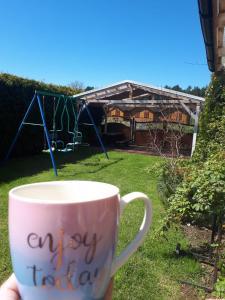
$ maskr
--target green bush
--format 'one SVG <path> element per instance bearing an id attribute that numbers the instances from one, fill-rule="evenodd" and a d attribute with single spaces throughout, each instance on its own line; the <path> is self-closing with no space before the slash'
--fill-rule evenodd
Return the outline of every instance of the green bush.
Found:
<path id="1" fill-rule="evenodd" d="M 218 222 L 222 220 L 225 213 L 225 205 L 224 201 L 225 197 L 225 151 L 211 156 L 209 159 L 202 164 L 193 164 L 186 175 L 183 180 L 178 186 L 174 195 L 172 195 L 169 199 L 170 206 L 168 210 L 167 221 L 192 222 L 190 223 L 199 224 L 207 226 L 211 225 L 212 216 L 217 214 Z"/>
<path id="2" fill-rule="evenodd" d="M 211 83 L 208 89 L 204 109 L 201 114 L 200 123 L 200 129 L 197 141 L 197 146 L 193 158 L 188 162 L 186 162 L 186 169 L 183 165 L 183 176 L 174 193 L 172 193 L 168 199 L 169 206 L 167 216 L 164 221 L 167 225 L 171 222 L 191 222 L 207 226 L 212 222 L 212 218 L 216 215 L 218 229 L 224 220 L 225 208 L 225 151 L 225 87 L 225 73 L 213 76 Z M 174 175 L 167 167 L 166 169 L 164 182 L 169 182 Z M 176 170 L 175 179 L 178 174 Z"/>
<path id="3" fill-rule="evenodd" d="M 224 151 L 225 147 L 225 91 L 225 73 L 224 71 L 219 74 L 213 76 L 210 84 L 206 94 L 206 99 L 203 111 L 200 115 L 200 128 L 198 136 L 196 149 L 194 155 L 194 161 L 205 161 L 211 155 L 216 152 Z"/>
<path id="4" fill-rule="evenodd" d="M 159 193 L 161 199 L 167 207 L 169 203 L 170 196 L 174 194 L 178 185 L 182 182 L 183 179 L 184 171 L 185 160 L 173 158 L 169 158 L 171 159 L 165 159 L 158 167 L 157 165 L 157 170 L 154 170 L 156 173 L 157 171 L 158 179 L 157 189 Z"/>
<path id="5" fill-rule="evenodd" d="M 217 279 L 217 281 L 214 288 L 215 288 L 215 291 L 213 292 L 213 296 L 218 297 L 221 299 L 224 299 L 225 295 L 225 277 L 221 276 Z"/>

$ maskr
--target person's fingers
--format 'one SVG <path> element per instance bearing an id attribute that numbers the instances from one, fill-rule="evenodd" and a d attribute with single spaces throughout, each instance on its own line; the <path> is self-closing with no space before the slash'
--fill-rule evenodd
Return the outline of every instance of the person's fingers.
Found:
<path id="1" fill-rule="evenodd" d="M 19 300 L 20 298 L 17 286 L 16 279 L 14 274 L 12 274 L 3 284 L 0 289 L 0 300 Z"/>
<path id="2" fill-rule="evenodd" d="M 18 290 L 16 281 L 15 276 L 13 273 L 6 282 L 1 286 L 0 291 L 0 300 L 19 300 L 20 298 Z M 113 280 L 112 278 L 107 289 L 106 293 L 104 297 L 104 300 L 110 300 L 112 299 L 113 285 Z"/>
<path id="3" fill-rule="evenodd" d="M 104 298 L 104 300 L 111 300 L 112 299 L 113 285 L 113 277 L 110 281 L 110 282 L 105 295 Z"/>

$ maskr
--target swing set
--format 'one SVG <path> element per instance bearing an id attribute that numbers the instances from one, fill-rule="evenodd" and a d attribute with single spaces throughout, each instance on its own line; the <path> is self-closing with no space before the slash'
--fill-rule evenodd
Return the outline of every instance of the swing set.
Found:
<path id="1" fill-rule="evenodd" d="M 24 125 L 39 126 L 43 127 L 44 133 L 44 148 L 46 148 L 46 141 L 55 175 L 58 176 L 57 170 L 53 153 L 55 151 L 61 151 L 63 152 L 74 151 L 77 146 L 82 144 L 82 133 L 78 129 L 79 118 L 85 109 L 91 122 L 89 125 L 93 126 L 95 132 L 103 152 L 108 160 L 109 158 L 103 143 L 99 132 L 96 126 L 92 115 L 88 107 L 88 103 L 83 100 L 76 99 L 72 96 L 67 96 L 67 95 L 48 92 L 44 91 L 36 90 L 34 95 L 23 118 L 5 158 L 5 162 L 8 159 L 16 143 L 22 129 Z M 30 114 L 35 103 L 37 103 L 40 112 L 41 122 L 37 123 L 27 122 L 28 117 Z M 52 128 L 48 131 L 46 120 L 46 103 L 50 96 L 51 101 L 52 113 Z M 67 135 L 66 141 L 65 139 L 65 135 Z"/>
<path id="2" fill-rule="evenodd" d="M 49 130 L 50 139 L 51 141 L 51 145 L 54 150 L 62 151 L 66 152 L 70 150 L 74 150 L 74 145 L 80 145 L 82 142 L 82 133 L 78 131 L 77 112 L 77 104 L 72 97 L 67 96 L 59 94 L 57 98 L 54 94 L 53 101 L 53 106 L 52 125 L 52 129 Z M 60 135 L 65 134 L 66 131 L 69 136 L 69 142 L 67 142 L 65 148 L 65 143 L 61 137 L 60 139 Z M 45 95 L 43 95 L 43 103 L 42 107 L 45 115 Z M 69 149 L 72 145 L 73 149 Z M 72 112 L 72 117 L 71 116 L 70 112 Z M 59 124 L 57 124 L 57 119 L 58 121 Z M 71 122 L 72 124 L 72 130 L 71 127 Z"/>

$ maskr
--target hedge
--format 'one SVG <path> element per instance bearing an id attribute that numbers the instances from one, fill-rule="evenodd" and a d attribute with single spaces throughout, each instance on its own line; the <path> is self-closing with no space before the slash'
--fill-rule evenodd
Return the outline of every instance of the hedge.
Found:
<path id="1" fill-rule="evenodd" d="M 42 82 L 27 79 L 4 73 L 0 73 L 0 113 L 1 111 L 0 120 L 0 159 L 3 159 L 6 154 L 13 139 L 17 131 L 23 117 L 28 107 L 36 89 L 50 91 L 63 94 L 72 95 L 81 91 L 75 90 L 69 87 L 50 84 L 46 84 Z M 43 149 L 44 145 L 44 139 L 43 128 L 36 126 L 24 126 L 20 136 L 13 151 L 12 156 L 22 156 L 40 153 Z M 28 121 L 33 122 L 40 122 L 40 113 L 37 107 L 34 107 Z M 51 126 L 51 115 L 50 106 L 48 105 L 46 109 L 46 117 L 48 125 Z"/>
<path id="2" fill-rule="evenodd" d="M 224 151 L 225 147 L 225 90 L 225 70 L 213 75 L 212 79 L 207 91 L 205 104 L 202 112 L 200 115 L 200 128 L 198 136 L 197 145 L 194 155 L 194 159 L 198 161 L 200 160 L 204 161 L 208 159 L 213 153 Z"/>
<path id="3" fill-rule="evenodd" d="M 161 170 L 160 178 L 164 185 L 172 188 L 167 195 L 167 200 L 168 208 L 163 226 L 164 230 L 169 228 L 170 223 L 177 222 L 190 223 L 195 225 L 204 226 L 212 229 L 212 239 L 221 232 L 224 223 L 225 209 L 225 121 L 225 70 L 213 75 L 212 79 L 207 91 L 205 104 L 200 116 L 199 130 L 196 148 L 193 157 L 189 160 L 167 161 L 163 170 Z"/>

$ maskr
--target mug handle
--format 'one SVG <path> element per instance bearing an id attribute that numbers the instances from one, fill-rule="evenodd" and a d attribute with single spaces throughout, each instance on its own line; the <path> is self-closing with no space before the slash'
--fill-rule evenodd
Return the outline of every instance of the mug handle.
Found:
<path id="1" fill-rule="evenodd" d="M 115 257 L 112 264 L 111 275 L 112 277 L 117 271 L 129 258 L 137 249 L 142 243 L 152 221 L 152 206 L 151 201 L 144 193 L 138 192 L 133 192 L 121 197 L 120 202 L 120 213 L 121 215 L 123 211 L 126 206 L 126 205 L 134 200 L 138 199 L 143 201 L 145 205 L 145 212 L 143 220 L 138 233 L 137 234 L 135 238 L 122 252 L 119 256 Z"/>

